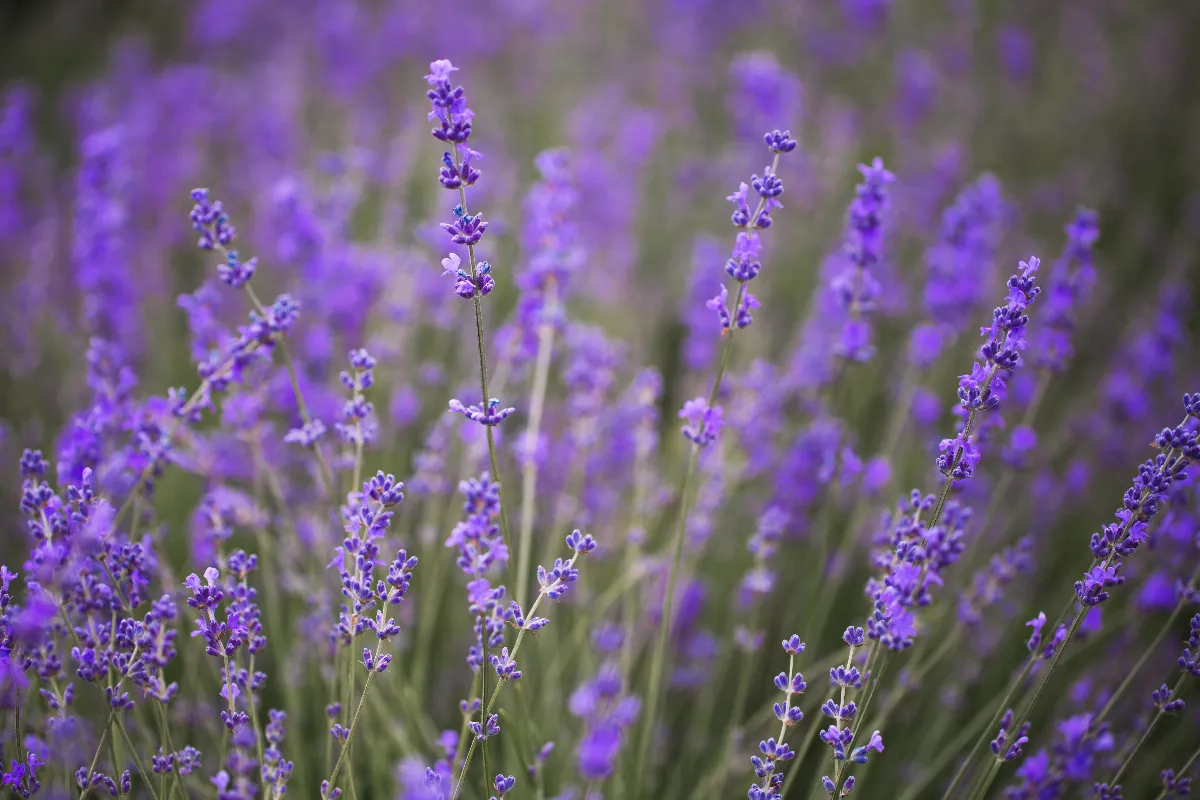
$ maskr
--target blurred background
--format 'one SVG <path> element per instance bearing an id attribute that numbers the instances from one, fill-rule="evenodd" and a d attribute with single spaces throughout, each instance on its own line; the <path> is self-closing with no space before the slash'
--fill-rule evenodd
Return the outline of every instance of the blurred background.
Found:
<path id="1" fill-rule="evenodd" d="M 209 0 L 181 5 L 135 0 L 11 0 L 0 7 L 3 120 L 5 348 L 0 416 L 21 441 L 45 441 L 62 424 L 63 403 L 45 402 L 47 393 L 70 399 L 60 360 L 82 357 L 90 326 L 80 314 L 90 261 L 79 256 L 80 196 L 94 167 L 109 171 L 95 188 L 125 215 L 124 274 L 104 284 L 137 292 L 125 334 L 160 343 L 139 353 L 145 386 L 184 383 L 189 369 L 164 345 L 185 331 L 174 297 L 195 287 L 201 272 L 180 221 L 191 185 L 211 185 L 237 213 L 265 258 L 281 233 L 265 226 L 287 181 L 311 196 L 347 182 L 349 240 L 377 250 L 387 283 L 429 273 L 410 264 L 426 224 L 445 211 L 418 163 L 436 149 L 423 135 L 422 84 L 412 78 L 434 57 L 446 56 L 469 72 L 489 169 L 488 217 L 507 229 L 509 258 L 536 152 L 552 146 L 571 146 L 583 155 L 591 251 L 605 260 L 594 281 L 622 287 L 592 299 L 597 315 L 628 313 L 624 287 L 638 282 L 638 301 L 656 313 L 636 316 L 648 362 L 672 371 L 686 339 L 677 310 L 689 285 L 694 240 L 722 230 L 721 197 L 745 169 L 748 143 L 764 125 L 793 128 L 805 152 L 787 167 L 792 214 L 768 281 L 781 300 L 766 304 L 778 353 L 792 340 L 777 331 L 798 319 L 855 178 L 853 165 L 878 153 L 897 174 L 896 267 L 917 269 L 922 241 L 936 233 L 939 212 L 961 185 L 986 170 L 997 175 L 1012 206 L 1002 253 L 1051 255 L 1065 219 L 1079 203 L 1100 211 L 1099 295 L 1084 313 L 1075 370 L 1100 369 L 1121 330 L 1168 274 L 1192 281 L 1199 218 L 1197 56 L 1189 44 L 1200 30 L 1200 9 L 1191 2 L 987 2 L 967 0 L 913 4 L 872 0 L 753 2 L 484 2 L 453 10 L 399 2 Z"/>
<path id="2" fill-rule="evenodd" d="M 1027 596 L 1062 593 L 1089 532 L 1107 518 L 1154 431 L 1176 420 L 1178 394 L 1198 378 L 1194 303 L 1200 271 L 1200 3 L 1183 0 L 936 0 L 481 0 L 477 2 L 302 0 L 9 0 L 0 5 L 0 502 L 19 504 L 18 458 L 26 446 L 56 454 L 92 390 L 89 340 L 99 335 L 120 349 L 139 397 L 197 383 L 193 359 L 205 349 L 195 295 L 217 266 L 196 244 L 187 216 L 192 187 L 207 186 L 232 215 L 243 256 L 258 255 L 261 293 L 290 292 L 303 308 L 292 342 L 313 414 L 333 420 L 344 397 L 335 377 L 349 348 L 366 345 L 381 362 L 374 396 L 381 435 L 365 461 L 449 498 L 458 479 L 487 467 L 467 454 L 431 487 L 425 455 L 445 429 L 446 398 L 471 396 L 474 328 L 440 271 L 451 204 L 436 182 L 440 145 L 430 138 L 424 76 L 432 59 L 452 59 L 476 113 L 472 146 L 484 154 L 471 204 L 492 223 L 482 249 L 497 277 L 485 314 L 501 374 L 521 294 L 515 279 L 536 248 L 538 153 L 567 147 L 578 193 L 572 219 L 585 258 L 573 276 L 567 318 L 601 327 L 614 345 L 602 355 L 575 338 L 554 368 L 567 376 L 577 360 L 623 388 L 636 368 L 659 370 L 660 513 L 669 520 L 682 446 L 675 411 L 708 386 L 716 345 L 711 298 L 731 241 L 726 195 L 764 165 L 763 131 L 789 128 L 801 145 L 780 167 L 787 190 L 768 239 L 755 326 L 739 337 L 735 386 L 777 388 L 801 409 L 831 400 L 864 456 L 897 442 L 887 416 L 901 396 L 908 329 L 924 315 L 921 299 L 930 249 L 946 236 L 944 211 L 965 186 L 990 173 L 1003 197 L 986 265 L 981 324 L 1019 258 L 1057 259 L 1078 206 L 1097 210 L 1096 282 L 1076 311 L 1075 356 L 1035 402 L 1036 374 L 1014 387 L 1018 408 L 1040 405 L 1037 427 L 1050 453 L 1023 472 L 1021 496 L 1006 533 L 1055 527 Z M 819 378 L 833 360 L 820 334 L 822 299 L 862 163 L 880 155 L 894 174 L 876 358 L 827 396 Z M 949 428 L 954 386 L 978 341 L 963 335 L 921 379 L 902 441 L 912 447 L 891 455 L 891 489 L 932 483 L 932 453 Z M 749 468 L 759 482 L 701 516 L 716 529 L 704 562 L 744 552 L 753 518 L 771 497 L 792 505 L 801 539 L 816 514 L 786 482 L 806 439 L 771 427 L 786 464 Z M 179 575 L 194 570 L 195 507 L 215 476 L 188 460 L 162 478 L 154 506 Z M 598 485 L 580 509 L 564 476 L 549 477 L 545 517 L 616 529 L 629 484 Z M 709 574 L 703 624 L 727 633 L 736 574 Z M 449 525 L 427 505 L 399 534 L 435 551 Z M 1102 512 L 1039 515 L 1043 498 L 1083 487 Z M 450 678 L 428 713 L 453 727 L 460 688 Z M 464 641 L 451 639 L 412 659 L 460 667 Z M 529 363 L 509 365 L 507 406 L 528 398 Z M 841 584 L 857 617 L 864 558 Z M 240 298 L 213 300 L 222 321 L 245 318 Z M 3 516 L 4 550 L 19 550 L 20 518 Z M 1002 685 L 1007 672 L 978 664 L 972 677 L 985 687 Z M 798 613 L 790 609 L 765 621 L 771 640 Z M 678 659 L 700 670 L 706 639 Z M 298 722 L 325 748 L 317 713 Z M 559 407 L 546 427 L 565 431 L 572 411 Z M 992 696 L 969 685 L 950 704 Z M 767 681 L 779 668 L 775 650 L 758 670 Z M 520 460 L 502 440 L 502 473 Z M 1178 565 L 1146 568 L 1170 583 Z M 664 785 L 677 789 L 684 778 L 664 772 Z M 981 508 L 994 475 L 980 481 Z M 886 768 L 912 777 L 899 760 Z"/>

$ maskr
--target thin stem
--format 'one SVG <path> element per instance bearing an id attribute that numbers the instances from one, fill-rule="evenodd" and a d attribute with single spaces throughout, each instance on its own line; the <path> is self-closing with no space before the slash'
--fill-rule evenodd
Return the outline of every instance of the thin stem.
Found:
<path id="1" fill-rule="evenodd" d="M 931 780 L 937 776 L 954 757 L 969 738 L 976 735 L 980 731 L 990 730 L 984 725 L 987 721 L 987 708 L 980 709 L 968 724 L 961 728 L 957 736 L 946 746 L 937 748 L 939 753 L 931 765 L 920 774 L 905 790 L 898 800 L 915 800 L 919 797 Z M 956 780 L 961 777 L 961 773 L 956 776 Z"/>
<path id="2" fill-rule="evenodd" d="M 1096 716 L 1090 726 L 1091 730 L 1095 731 L 1149 660 L 1159 645 L 1171 630 L 1184 609 L 1187 599 L 1200 576 L 1200 564 L 1189 579 L 1185 592 L 1180 592 L 1180 599 L 1166 622 L 1134 666 L 1127 673 L 1104 707 Z"/>
<path id="3" fill-rule="evenodd" d="M 149 777 L 149 773 L 146 771 L 125 727 L 119 716 L 116 719 L 116 728 L 121 733 L 124 740 L 144 785 L 151 796 L 153 800 L 159 800 L 159 796 L 155 791 Z"/>
<path id="4" fill-rule="evenodd" d="M 678 524 L 675 536 L 671 566 L 668 576 L 656 645 L 650 662 L 650 678 L 639 743 L 638 757 L 636 763 L 634 788 L 642 789 L 651 736 L 662 682 L 673 607 L 673 602 L 678 575 L 678 566 L 682 553 L 690 501 L 691 486 L 697 465 L 700 447 L 693 444 L 688 460 L 683 486 Z"/>
<path id="5" fill-rule="evenodd" d="M 488 634 L 485 620 L 480 616 L 482 653 L 483 661 L 480 671 L 481 691 L 481 696 L 487 696 L 487 671 L 489 667 L 488 648 Z M 485 794 L 487 794 L 489 768 L 488 761 L 488 737 L 484 737 L 482 744 L 483 784 Z M 486 729 L 486 718 L 487 710 L 481 706 L 481 716 L 480 721 L 481 729 Z M 500 681 L 499 675 L 497 676 L 497 685 Z"/>
<path id="6" fill-rule="evenodd" d="M 1149 737 L 1166 712 L 1164 706 L 1160 705 L 1156 714 L 1137 742 L 1127 755 L 1114 777 L 1108 784 L 1110 788 L 1119 785 L 1120 780 L 1131 764 L 1136 754 Z M 1185 671 L 1179 677 L 1171 691 L 1171 697 L 1177 696 L 1189 674 Z"/>
<path id="7" fill-rule="evenodd" d="M 79 800 L 84 800 L 91 790 L 91 780 L 95 772 L 99 757 L 107 738 L 116 715 L 116 709 L 110 711 L 109 717 L 102 731 L 102 735 L 98 743 L 93 757 L 89 766 L 84 786 L 80 793 Z"/>
<path id="8" fill-rule="evenodd" d="M 548 381 L 548 377 L 556 329 L 553 321 L 558 303 L 556 282 L 551 276 L 546 287 L 545 305 L 538 331 L 538 344 L 533 385 L 531 393 L 529 417 L 525 434 L 525 446 L 531 451 L 526 453 L 522 479 L 522 495 L 518 550 L 516 602 L 524 608 L 528 588 L 532 545 L 532 535 L 538 466 L 534 451 L 539 436 Z"/>
<path id="9" fill-rule="evenodd" d="M 169 720 L 166 714 L 165 704 L 161 702 L 156 703 L 168 749 L 172 754 L 176 752 L 170 730 Z M 182 782 L 182 777 L 179 772 L 177 763 L 172 771 L 175 777 L 175 783 L 180 792 L 186 800 L 187 795 Z M 174 790 L 170 793 L 173 797 Z"/>
<path id="10" fill-rule="evenodd" d="M 343 744 L 326 784 L 331 793 L 338 773 L 347 754 L 370 688 L 375 671 L 373 668 L 368 673 L 359 701 L 347 732 L 346 740 Z M 377 663 L 380 655 L 382 640 L 376 646 L 373 663 Z M 327 797 L 327 793 L 322 796 Z"/>
<path id="11" fill-rule="evenodd" d="M 261 767 L 265 762 L 262 741 L 262 734 L 258 721 L 256 697 L 252 692 L 248 692 L 248 699 L 247 704 L 249 708 L 250 719 L 254 732 L 256 757 L 263 788 L 263 800 L 269 800 L 270 794 L 266 777 L 262 772 Z M 255 672 L 254 666 L 255 654 L 251 654 L 248 667 L 248 675 L 253 676 Z"/>
<path id="12" fill-rule="evenodd" d="M 480 292 L 476 291 L 473 296 L 480 370 L 481 407 L 486 412 L 488 407 L 489 397 L 487 378 L 487 361 L 481 299 Z M 490 465 L 493 479 L 497 487 L 497 495 L 501 491 L 499 470 L 492 426 L 488 425 L 486 429 Z M 506 507 L 502 501 L 499 503 L 501 532 L 505 542 L 510 541 Z M 474 246 L 468 243 L 467 248 L 473 283 L 477 285 L 478 269 Z M 465 187 L 460 184 L 458 191 L 461 209 L 464 216 L 468 215 Z M 452 148 L 455 167 L 460 167 L 460 154 L 457 146 Z"/>
<path id="13" fill-rule="evenodd" d="M 463 761 L 451 800 L 457 800 L 464 786 L 464 780 L 476 746 L 477 741 L 475 737 L 471 737 L 470 743 Z M 482 706 L 482 719 L 486 719 L 494 707 L 502 686 L 507 682 L 503 680 L 497 680 L 491 695 L 486 704 Z M 550 587 L 543 587 L 527 613 L 526 618 L 532 619 L 545 598 Z M 524 640 L 527 629 L 522 627 L 518 632 L 510 656 L 511 661 L 515 661 L 520 647 Z M 568 561 L 566 565 L 567 570 L 573 567 L 580 555 L 576 551 Z"/>
<path id="14" fill-rule="evenodd" d="M 989 721 L 980 734 L 971 750 L 961 764 L 950 784 L 942 795 L 942 800 L 949 800 L 957 787 L 964 777 L 970 764 L 988 739 L 988 733 L 996 729 L 1005 712 L 1009 707 L 1016 693 L 1038 659 L 1036 653 L 1032 653 L 1025 661 L 1025 665 L 1012 681 L 1007 692 Z"/>
<path id="15" fill-rule="evenodd" d="M 1176 779 L 1182 778 L 1200 757 L 1200 749 L 1197 749 L 1190 757 L 1175 775 Z M 1155 800 L 1164 800 L 1168 795 L 1167 790 L 1165 786 Z"/>

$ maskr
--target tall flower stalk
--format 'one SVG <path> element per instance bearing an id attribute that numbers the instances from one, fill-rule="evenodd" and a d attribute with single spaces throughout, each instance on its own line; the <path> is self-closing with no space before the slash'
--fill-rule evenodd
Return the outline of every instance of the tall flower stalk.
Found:
<path id="1" fill-rule="evenodd" d="M 640 734 L 634 786 L 643 786 L 653 728 L 661 691 L 678 577 L 689 513 L 693 502 L 693 483 L 701 450 L 716 441 L 724 422 L 722 409 L 717 403 L 722 381 L 731 357 L 734 332 L 752 324 L 751 311 L 759 306 L 758 299 L 747 291 L 747 284 L 759 274 L 761 244 L 758 232 L 772 226 L 771 211 L 782 206 L 778 199 L 785 189 L 777 171 L 781 156 L 796 149 L 796 141 L 790 138 L 790 132 L 775 130 L 764 135 L 764 141 L 773 155 L 772 165 L 764 169 L 763 176 L 753 175 L 750 186 L 743 182 L 727 199 L 736 207 L 730 219 L 738 231 L 732 255 L 725 264 L 725 272 L 737 281 L 737 291 L 732 307 L 727 305 L 728 291 L 723 280 L 719 285 L 719 293 L 705 305 L 717 313 L 721 335 L 725 337 L 708 397 L 689 400 L 678 414 L 685 422 L 681 432 L 690 443 L 687 465 L 680 493 L 680 505 L 658 634 L 649 669 L 646 709 Z M 749 205 L 751 189 L 759 197 L 752 212 Z"/>

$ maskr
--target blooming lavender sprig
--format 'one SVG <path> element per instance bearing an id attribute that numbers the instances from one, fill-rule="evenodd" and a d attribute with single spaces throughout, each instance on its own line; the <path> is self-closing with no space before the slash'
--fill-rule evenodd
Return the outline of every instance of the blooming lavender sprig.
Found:
<path id="1" fill-rule="evenodd" d="M 509 560 L 509 550 L 499 528 L 500 504 L 499 486 L 486 472 L 477 479 L 473 478 L 460 482 L 459 490 L 464 496 L 464 519 L 456 525 L 445 542 L 445 546 L 458 549 L 457 565 L 468 578 L 467 589 L 468 609 L 476 619 L 476 641 L 469 651 L 467 661 L 474 671 L 489 660 L 485 653 L 502 645 L 505 614 L 502 604 L 506 591 L 503 586 L 492 586 L 488 575 L 494 568 L 502 568 Z"/>
<path id="2" fill-rule="evenodd" d="M 1186 393 L 1183 397 L 1184 419 L 1178 426 L 1163 429 L 1156 437 L 1153 444 L 1161 452 L 1142 464 L 1131 488 L 1125 492 L 1122 507 L 1116 514 L 1118 523 L 1106 526 L 1091 538 L 1093 562 L 1081 581 L 1076 581 L 1074 589 L 1079 608 L 1056 648 L 1017 724 L 1021 725 L 1035 706 L 1051 674 L 1090 611 L 1108 599 L 1108 589 L 1125 581 L 1121 571 L 1126 561 L 1147 539 L 1147 529 L 1173 485 L 1187 479 L 1186 466 L 1200 458 L 1196 420 L 1200 418 L 1200 394 Z M 1112 781 L 1096 786 L 1110 792 L 1119 791 L 1119 780 L 1138 749 L 1134 747 Z M 985 793 L 995 777 L 1001 762 L 994 762 L 980 786 Z M 1158 721 L 1165 712 L 1160 708 L 1154 722 Z M 1029 671 L 1030 661 L 1023 674 Z"/>
<path id="3" fill-rule="evenodd" d="M 222 662 L 220 696 L 226 703 L 220 714 L 222 722 L 229 731 L 235 733 L 250 720 L 248 713 L 237 708 L 245 690 L 256 693 L 266 678 L 262 673 L 249 674 L 247 670 L 238 668 L 236 658 L 243 645 L 251 656 L 262 650 L 266 644 L 253 591 L 246 583 L 246 576 L 257 567 L 257 557 L 236 551 L 229 556 L 230 583 L 222 586 L 219 569 L 210 566 L 205 570 L 203 582 L 194 572 L 183 582 L 193 595 L 186 600 L 189 606 L 199 612 L 192 636 L 204 638 L 206 652 Z M 218 618 L 217 611 L 223 600 L 227 600 L 224 621 Z"/>
<path id="4" fill-rule="evenodd" d="M 526 216 L 523 244 L 527 252 L 527 266 L 516 277 L 522 293 L 513 322 L 507 332 L 510 364 L 534 359 L 534 374 L 530 392 L 529 413 L 521 444 L 535 449 L 542 436 L 541 427 L 556 337 L 564 322 L 562 301 L 568 289 L 570 276 L 582 265 L 586 254 L 579 244 L 578 206 L 580 197 L 575 185 L 575 158 L 566 148 L 540 152 L 534 162 L 542 178 L 530 188 L 525 200 Z M 538 486 L 539 459 L 530 454 L 522 463 L 522 483 L 515 598 L 518 603 L 526 603 L 533 553 L 532 539 Z M 587 375 L 587 366 L 579 370 Z"/>
<path id="5" fill-rule="evenodd" d="M 758 299 L 748 292 L 746 284 L 758 276 L 762 266 L 759 260 L 762 245 L 758 232 L 772 225 L 771 211 L 782 206 L 778 198 L 785 190 L 777 172 L 781 155 L 795 150 L 797 143 L 790 136 L 790 131 L 775 130 L 764 135 L 763 139 L 773 156 L 772 164 L 764 169 L 763 176 L 753 175 L 750 184 L 741 183 L 737 191 L 725 198 L 735 207 L 731 219 L 738 232 L 732 254 L 725 264 L 725 272 L 739 283 L 732 312 L 727 305 L 728 291 L 722 282 L 718 295 L 706 303 L 706 307 L 718 314 L 722 336 L 735 328 L 742 329 L 753 323 L 751 312 L 760 306 Z M 749 202 L 751 190 L 759 197 L 752 213 Z"/>
<path id="6" fill-rule="evenodd" d="M 1184 649 L 1178 660 L 1181 673 L 1173 686 L 1169 686 L 1165 683 L 1151 693 L 1151 704 L 1155 711 L 1154 715 L 1134 746 L 1129 750 L 1113 778 L 1108 782 L 1096 785 L 1097 792 L 1106 791 L 1112 796 L 1119 796 L 1121 788 L 1120 780 L 1132 764 L 1136 755 L 1165 716 L 1177 714 L 1185 708 L 1186 703 L 1179 695 L 1186 680 L 1190 677 L 1200 677 L 1200 660 L 1195 653 L 1200 645 L 1200 614 L 1196 614 L 1190 619 L 1188 636 L 1184 641 Z"/>
<path id="7" fill-rule="evenodd" d="M 187 400 L 181 390 L 176 396 L 173 410 L 180 419 L 194 419 L 199 410 L 212 408 L 212 393 L 222 393 L 232 382 L 240 382 L 244 371 L 259 358 L 269 358 L 276 346 L 280 350 L 302 424 L 288 433 L 285 440 L 299 443 L 313 450 L 326 488 L 333 492 L 335 486 L 332 473 L 318 444 L 325 427 L 311 415 L 302 393 L 286 339 L 299 317 L 299 304 L 289 294 L 280 294 L 270 306 L 264 305 L 251 283 L 257 264 L 256 257 L 243 262 L 236 251 L 229 248 L 237 234 L 220 201 L 210 201 L 208 188 L 192 189 L 191 196 L 194 204 L 189 216 L 194 229 L 200 233 L 198 248 L 208 251 L 217 250 L 225 256 L 225 262 L 217 268 L 220 280 L 231 287 L 243 289 L 251 305 L 249 325 L 240 327 L 237 336 L 197 365 L 202 386 Z"/>
<path id="8" fill-rule="evenodd" d="M 857 731 L 857 724 L 852 724 L 860 711 L 855 702 L 846 700 L 847 689 L 860 690 L 869 676 L 863 676 L 853 664 L 855 651 L 866 643 L 866 634 L 863 628 L 851 626 L 844 631 L 842 639 L 849 649 L 845 664 L 830 669 L 831 684 L 839 693 L 837 698 L 830 698 L 820 707 L 823 714 L 834 722 L 819 733 L 819 739 L 831 748 L 834 761 L 834 773 L 832 777 L 826 775 L 821 778 L 822 787 L 829 795 L 838 797 L 847 795 L 853 788 L 853 776 L 847 775 L 847 758 L 858 764 L 867 764 L 869 751 L 884 752 L 880 731 L 874 731 L 867 744 L 851 748 Z"/>
<path id="9" fill-rule="evenodd" d="M 283 759 L 279 746 L 283 738 L 286 715 L 283 711 L 272 708 L 269 712 L 269 721 L 264 732 L 264 737 L 267 743 L 263 756 L 264 760 L 261 766 L 261 775 L 264 784 L 267 788 L 264 800 L 278 800 L 284 796 L 293 770 L 294 762 Z"/>
<path id="10" fill-rule="evenodd" d="M 871 343 L 872 335 L 868 317 L 876 308 L 881 286 L 873 271 L 881 261 L 883 252 L 883 215 L 889 206 L 887 187 L 896 177 L 884 167 L 882 159 L 876 157 L 870 165 L 858 165 L 864 181 L 856 187 L 856 195 L 848 210 L 846 236 L 843 250 L 846 260 L 846 269 L 834 277 L 832 287 L 846 316 L 839 339 L 835 347 L 837 354 L 852 361 L 868 361 L 876 350 Z"/>
<path id="11" fill-rule="evenodd" d="M 1043 312 L 1045 325 L 1038 346 L 1037 366 L 1055 372 L 1062 371 L 1073 354 L 1071 339 L 1074 330 L 1077 307 L 1082 303 L 1095 280 L 1092 250 L 1100 234 L 1097 212 L 1081 207 L 1064 229 L 1067 237 L 1063 252 L 1059 259 L 1054 263 L 1048 283 Z"/>
<path id="12" fill-rule="evenodd" d="M 979 413 L 997 410 L 1005 393 L 1006 377 L 1019 368 L 1029 318 L 1026 311 L 1040 292 L 1034 276 L 1040 262 L 1034 257 L 1020 264 L 1020 271 L 1009 278 L 1007 302 L 993 311 L 991 326 L 980 328 L 985 341 L 970 374 L 960 375 L 958 396 L 966 420 L 954 439 L 942 440 L 936 463 L 945 480 L 939 498 L 913 491 L 881 540 L 884 546 L 874 559 L 883 576 L 870 578 L 865 589 L 873 608 L 866 627 L 866 636 L 874 641 L 868 659 L 877 673 L 884 662 L 875 657 L 880 647 L 890 651 L 908 648 L 916 634 L 915 608 L 930 603 L 929 586 L 941 583 L 940 572 L 955 562 L 962 550 L 963 529 L 971 510 L 948 500 L 953 486 L 970 478 L 981 455 L 972 436 Z M 834 793 L 841 790 L 846 746 L 841 737 L 855 735 L 859 721 L 845 731 L 834 724 L 821 737 L 833 749 L 835 758 Z M 879 688 L 876 680 L 857 714 L 860 721 Z M 845 703 L 839 702 L 830 707 L 837 723 L 846 712 Z"/>
<path id="13" fill-rule="evenodd" d="M 576 565 L 579 559 L 595 551 L 597 544 L 592 536 L 576 530 L 566 537 L 566 543 L 572 554 L 568 560 L 557 559 L 551 570 L 539 565 L 537 569 L 539 591 L 527 613 L 514 601 L 504 615 L 504 620 L 518 630 L 512 649 L 504 658 L 503 667 L 515 670 L 517 654 L 527 632 L 534 631 L 548 624 L 548 620 L 535 616 L 544 600 L 559 600 L 577 579 L 579 574 Z M 459 773 L 451 800 L 456 800 L 462 790 L 469 765 L 477 744 L 499 733 L 500 729 L 497 715 L 493 711 L 501 688 L 507 681 L 502 679 L 497 681 L 487 703 L 480 706 L 480 722 L 471 722 L 470 729 L 475 735 L 470 742 Z"/>
<path id="14" fill-rule="evenodd" d="M 787 131 L 772 131 L 764 135 L 764 142 L 773 154 L 772 164 L 760 176 L 753 174 L 750 185 L 743 183 L 726 199 L 735 205 L 731 220 L 738 231 L 732 256 L 725 264 L 726 273 L 738 281 L 738 290 L 732 312 L 723 304 L 728 292 L 722 284 L 721 292 L 710 307 L 717 311 L 725 343 L 719 356 L 711 389 L 707 398 L 699 397 L 686 402 L 678 415 L 686 423 L 680 431 L 692 444 L 681 492 L 682 508 L 674 538 L 672 560 L 668 577 L 659 632 L 652 658 L 647 696 L 647 711 L 642 724 L 636 770 L 636 785 L 640 785 L 646 769 L 652 727 L 661 690 L 676 587 L 691 504 L 694 500 L 691 490 L 700 450 L 716 442 L 724 422 L 722 409 L 716 403 L 731 356 L 734 331 L 751 324 L 750 309 L 757 307 L 757 300 L 747 293 L 747 284 L 757 276 L 762 266 L 758 260 L 761 247 L 758 231 L 768 229 L 773 223 L 771 212 L 782 205 L 777 198 L 783 193 L 783 184 L 776 173 L 782 154 L 795 151 L 796 143 Z M 751 188 L 759 197 L 752 213 L 748 200 Z"/>
<path id="15" fill-rule="evenodd" d="M 357 634 L 369 630 L 375 634 L 376 642 L 374 650 L 364 647 L 360 663 L 368 671 L 358 703 L 347 727 L 337 724 L 332 727 L 331 735 L 342 744 L 338 757 L 329 776 L 321 785 L 322 800 L 334 800 L 342 793 L 335 783 L 348 752 L 375 675 L 386 672 L 393 657 L 382 652 L 383 644 L 400 633 L 401 629 L 389 612 L 391 607 L 400 605 L 407 594 L 418 559 L 401 549 L 389 564 L 384 578 L 374 579 L 375 567 L 381 565 L 378 543 L 388 528 L 396 506 L 403 501 L 403 485 L 392 476 L 379 472 L 363 485 L 363 492 L 350 495 L 350 505 L 343 509 L 347 536 L 335 551 L 336 556 L 329 566 L 338 568 L 345 602 L 341 608 L 334 636 L 343 644 L 351 647 Z M 354 673 L 350 672 L 347 679 L 348 697 L 353 697 Z"/>
<path id="16" fill-rule="evenodd" d="M 938 241 L 924 252 L 928 275 L 924 291 L 924 303 L 929 321 L 916 326 L 910 336 L 909 361 L 918 368 L 928 368 L 935 362 L 945 346 L 967 326 L 970 316 L 981 301 L 991 278 L 992 266 L 1006 208 L 999 181 L 992 174 L 984 174 L 973 183 L 965 187 L 942 214 Z"/>
<path id="17" fill-rule="evenodd" d="M 465 405 L 457 399 L 449 400 L 449 410 L 484 426 L 492 477 L 495 481 L 501 540 L 508 541 L 507 509 L 499 502 L 500 476 L 493 429 L 516 410 L 512 407 L 502 407 L 499 399 L 491 398 L 488 389 L 487 358 L 481 299 L 495 288 L 492 266 L 485 261 L 477 261 L 475 248 L 488 228 L 480 212 L 472 216 L 468 210 L 466 187 L 479 179 L 480 173 L 473 163 L 482 156 L 466 145 L 473 129 L 474 112 L 468 107 L 464 87 L 453 87 L 449 76 L 458 69 L 448 60 L 431 61 L 430 72 L 425 77 L 429 87 L 426 95 L 432 104 L 428 119 L 438 125 L 431 131 L 434 138 L 451 146 L 451 152 L 444 153 L 438 181 L 446 189 L 457 192 L 458 202 L 453 208 L 454 221 L 440 224 L 454 243 L 466 246 L 470 270 L 460 270 L 461 259 L 452 254 L 443 264 L 447 273 L 453 270 L 456 277 L 455 291 L 460 297 L 473 300 L 479 365 L 480 405 Z M 481 615 L 478 619 L 482 644 L 486 647 L 487 635 L 482 629 L 485 624 Z M 486 742 L 484 748 L 484 773 L 488 772 Z M 485 672 L 480 672 L 482 682 L 486 681 Z"/>
<path id="18" fill-rule="evenodd" d="M 1005 761 L 1012 761 L 1021 757 L 1023 746 L 1029 742 L 1028 734 L 1031 727 L 1030 722 L 1025 722 L 1015 734 L 1010 734 L 1012 726 L 1013 714 L 1011 707 L 1004 713 L 997 736 L 990 743 L 993 754 Z"/>
<path id="19" fill-rule="evenodd" d="M 751 756 L 751 764 L 761 784 L 753 783 L 748 792 L 749 800 L 783 800 L 781 789 L 784 775 L 781 771 L 782 763 L 794 758 L 795 752 L 784 742 L 788 731 L 805 718 L 802 711 L 793 702 L 793 695 L 804 693 L 806 685 L 803 675 L 795 670 L 795 656 L 805 649 L 805 644 L 801 642 L 798 635 L 794 634 L 782 642 L 783 649 L 789 656 L 789 667 L 787 673 L 780 673 L 774 680 L 775 687 L 784 693 L 784 703 L 773 703 L 774 714 L 781 724 L 780 732 L 777 738 L 769 738 L 758 743 L 761 756 Z"/>

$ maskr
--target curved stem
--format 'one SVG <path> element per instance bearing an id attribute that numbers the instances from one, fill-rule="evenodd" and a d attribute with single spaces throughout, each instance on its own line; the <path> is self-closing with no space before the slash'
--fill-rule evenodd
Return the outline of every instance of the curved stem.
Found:
<path id="1" fill-rule="evenodd" d="M 149 776 L 142 762 L 123 722 L 118 716 L 116 719 L 116 728 L 121 733 L 124 740 L 144 785 L 153 800 L 159 800 L 158 794 L 155 791 Z"/>
<path id="2" fill-rule="evenodd" d="M 1037 660 L 1036 654 L 1031 654 L 1026 660 L 1023 668 L 1016 676 L 991 718 L 978 736 L 974 745 L 959 767 L 950 784 L 942 795 L 942 800 L 948 800 L 953 796 L 954 791 L 965 776 L 970 764 L 988 739 L 988 733 L 996 729 L 1005 711 L 1010 705 L 1021 685 L 1029 674 Z"/>

